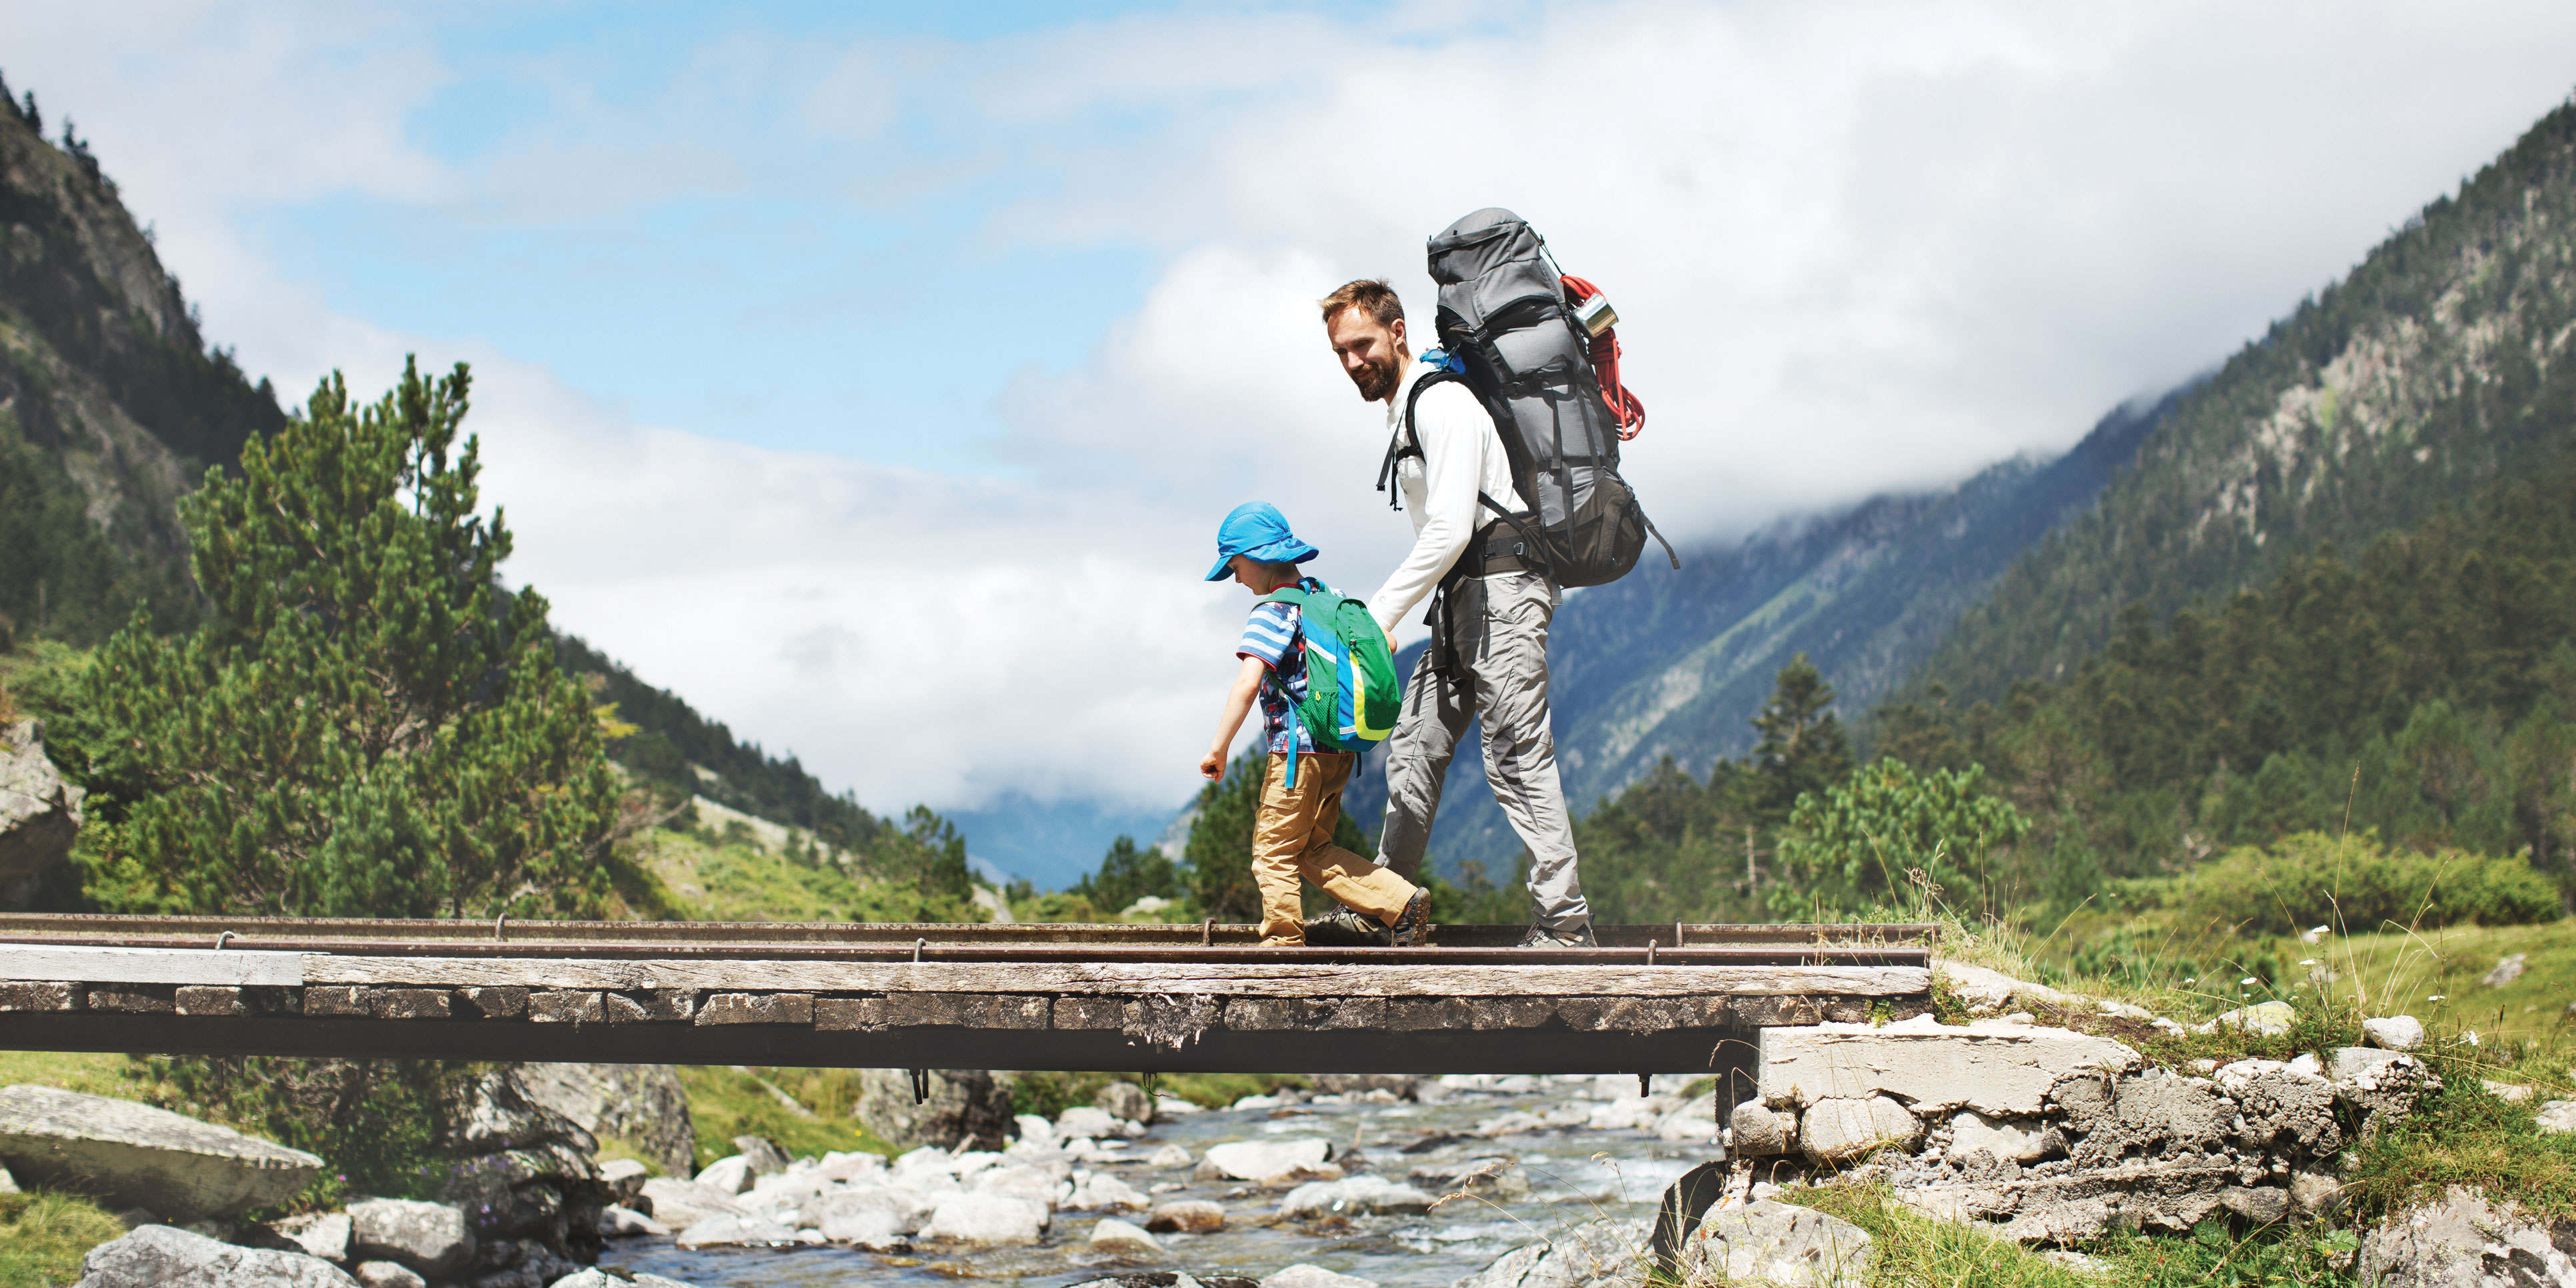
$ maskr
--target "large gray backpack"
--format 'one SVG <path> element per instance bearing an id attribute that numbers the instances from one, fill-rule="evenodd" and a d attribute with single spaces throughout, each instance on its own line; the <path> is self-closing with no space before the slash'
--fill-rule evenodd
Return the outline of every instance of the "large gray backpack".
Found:
<path id="1" fill-rule="evenodd" d="M 1496 514 L 1474 554 L 1512 555 L 1565 588 L 1603 584 L 1626 575 L 1653 534 L 1676 569 L 1679 563 L 1618 472 L 1620 429 L 1593 362 L 1594 337 L 1575 313 L 1566 282 L 1530 225 L 1508 210 L 1488 207 L 1463 217 L 1428 242 L 1429 271 L 1438 285 L 1437 340 L 1451 360 L 1446 369 L 1417 380 L 1412 397 L 1444 378 L 1462 379 L 1494 419 L 1516 486 L 1533 509 L 1513 513 L 1491 496 L 1482 500 Z"/>

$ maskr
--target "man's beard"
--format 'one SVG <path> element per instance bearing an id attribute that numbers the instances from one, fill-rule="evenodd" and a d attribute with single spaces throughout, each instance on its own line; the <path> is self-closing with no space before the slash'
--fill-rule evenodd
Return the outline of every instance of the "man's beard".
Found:
<path id="1" fill-rule="evenodd" d="M 1365 362 L 1361 371 L 1353 373 L 1352 377 L 1363 401 L 1383 401 L 1392 395 L 1400 379 L 1401 360 L 1390 358 L 1382 362 Z"/>

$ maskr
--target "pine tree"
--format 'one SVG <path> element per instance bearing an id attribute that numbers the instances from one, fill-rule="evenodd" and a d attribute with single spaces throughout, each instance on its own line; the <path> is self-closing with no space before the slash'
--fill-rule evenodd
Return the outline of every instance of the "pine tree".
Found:
<path id="1" fill-rule="evenodd" d="M 1801 795 L 1820 792 L 1843 781 L 1854 767 L 1846 735 L 1832 707 L 1835 693 L 1802 651 L 1776 674 L 1774 693 L 1751 722 L 1762 736 L 1755 751 L 1756 774 L 1754 807 L 1763 822 L 1775 826 L 1785 821 Z"/>
<path id="2" fill-rule="evenodd" d="M 80 845 L 93 899 L 115 909 L 308 915 L 580 914 L 595 910 L 609 890 L 603 863 L 619 797 L 587 692 L 557 667 L 542 597 L 525 589 L 501 603 L 495 573 L 513 544 L 499 512 L 478 514 L 479 443 L 470 435 L 454 450 L 470 387 L 466 367 L 430 381 L 409 364 L 397 389 L 371 407 L 353 407 L 340 375 L 325 380 L 302 415 L 243 449 L 239 479 L 215 470 L 183 510 L 208 619 L 188 635 L 157 637 L 143 613 L 99 651 L 86 698 L 106 731 L 92 777 L 114 800 Z"/>

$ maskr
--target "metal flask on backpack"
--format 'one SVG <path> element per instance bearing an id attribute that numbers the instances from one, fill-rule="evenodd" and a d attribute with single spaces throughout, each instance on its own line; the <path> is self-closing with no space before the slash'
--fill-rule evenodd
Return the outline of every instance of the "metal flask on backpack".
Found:
<path id="1" fill-rule="evenodd" d="M 1593 332 L 1568 309 L 1560 274 L 1545 252 L 1543 238 L 1509 210 L 1488 207 L 1461 218 L 1428 241 L 1429 272 L 1438 286 L 1436 325 L 1440 347 L 1464 363 L 1465 381 L 1493 417 L 1516 484 L 1533 511 L 1501 518 L 1538 548 L 1551 581 L 1566 588 L 1616 581 L 1634 566 L 1650 532 L 1680 566 L 1618 472 L 1619 426 L 1605 399 L 1589 353 Z"/>

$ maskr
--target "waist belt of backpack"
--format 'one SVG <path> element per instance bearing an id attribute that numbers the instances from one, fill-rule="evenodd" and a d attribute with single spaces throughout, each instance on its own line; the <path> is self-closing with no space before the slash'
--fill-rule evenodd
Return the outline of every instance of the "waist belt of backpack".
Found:
<path id="1" fill-rule="evenodd" d="M 1471 536 L 1470 542 L 1438 584 L 1425 622 L 1433 631 L 1430 647 L 1434 674 L 1446 678 L 1455 669 L 1452 598 L 1459 584 L 1469 579 L 1514 572 L 1547 573 L 1547 566 L 1525 533 L 1516 529 L 1503 517 L 1488 522 Z"/>

